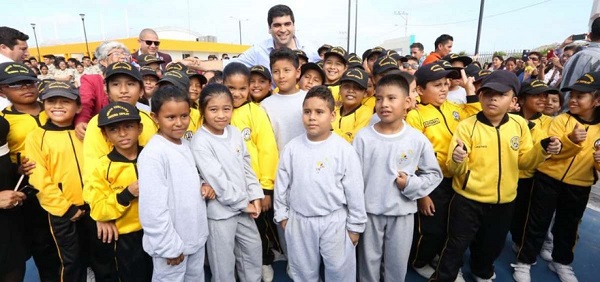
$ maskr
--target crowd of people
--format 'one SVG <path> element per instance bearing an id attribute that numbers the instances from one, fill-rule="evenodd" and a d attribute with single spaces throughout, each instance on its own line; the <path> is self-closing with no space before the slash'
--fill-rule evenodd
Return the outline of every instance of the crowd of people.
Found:
<path id="1" fill-rule="evenodd" d="M 430 281 L 463 281 L 463 256 L 469 248 L 471 274 L 476 281 L 493 281 L 496 277 L 494 266 L 510 231 L 514 249 L 513 280 L 531 282 L 530 270 L 540 254 L 562 281 L 578 281 L 572 266 L 579 225 L 600 165 L 600 18 L 593 22 L 585 49 L 568 38 L 549 55 L 531 51 L 522 58 L 496 56 L 486 65 L 473 57 L 452 53 L 453 37 L 445 33 L 437 38 L 434 51 L 427 56 L 421 43 L 412 44 L 409 56 L 376 46 L 359 55 L 326 43 L 318 48 L 301 44 L 295 34 L 295 16 L 289 7 L 277 4 L 268 11 L 269 38 L 236 57 L 174 59 L 159 50 L 159 36 L 150 28 L 139 32 L 140 49 L 132 55 L 122 42 L 102 42 L 92 58 L 66 59 L 45 54 L 43 63 L 28 57 L 27 35 L 8 27 L 0 27 L 0 227 L 0 281 L 24 281 L 25 263 L 32 256 L 42 281 L 203 281 L 210 271 L 212 281 L 274 281 L 273 261 L 286 258 L 288 275 L 295 281 L 404 281 L 409 267 Z"/>

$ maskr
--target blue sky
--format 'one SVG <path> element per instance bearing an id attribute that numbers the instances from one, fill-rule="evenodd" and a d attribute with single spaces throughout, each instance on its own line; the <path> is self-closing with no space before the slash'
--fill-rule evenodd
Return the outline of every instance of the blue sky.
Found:
<path id="1" fill-rule="evenodd" d="M 3 10 L 15 16 L 3 17 L 2 24 L 16 28 L 30 35 L 29 46 L 35 46 L 30 23 L 36 23 L 36 29 L 40 45 L 75 42 L 84 42 L 80 13 L 86 14 L 85 21 L 89 41 L 122 38 L 137 35 L 142 28 L 173 27 L 188 28 L 201 34 L 217 36 L 219 42 L 238 43 L 238 22 L 230 17 L 242 19 L 242 39 L 244 44 L 251 44 L 269 37 L 266 17 L 269 7 L 280 3 L 289 5 L 295 13 L 297 34 L 303 41 L 309 41 L 316 47 L 324 43 L 346 46 L 348 0 L 266 1 L 253 1 L 231 0 L 213 1 L 173 0 L 166 1 L 148 0 L 141 1 L 109 0 L 54 0 L 52 6 L 48 6 L 48 1 L 21 0 L 2 3 Z M 416 35 L 416 41 L 424 43 L 426 51 L 431 51 L 435 38 L 444 32 L 454 36 L 454 51 L 474 52 L 480 0 L 442 0 L 398 1 L 352 0 L 352 23 L 354 18 L 355 1 L 358 1 L 358 35 L 357 50 L 359 54 L 365 49 L 381 44 L 384 40 L 404 36 L 404 20 L 393 11 L 403 11 L 408 13 L 408 33 Z M 593 0 L 487 0 L 485 7 L 480 52 L 513 49 L 527 49 L 555 42 L 560 42 L 569 35 L 587 32 Z M 352 25 L 351 33 L 353 39 L 354 29 Z M 352 38 L 351 49 L 355 46 Z"/>

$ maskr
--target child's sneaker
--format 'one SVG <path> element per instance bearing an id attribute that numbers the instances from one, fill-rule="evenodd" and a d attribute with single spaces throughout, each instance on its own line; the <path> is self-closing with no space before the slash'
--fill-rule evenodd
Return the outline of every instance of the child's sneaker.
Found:
<path id="1" fill-rule="evenodd" d="M 540 257 L 541 257 L 546 261 L 550 262 L 553 260 L 552 256 L 553 246 L 553 242 L 551 241 L 545 241 L 540 252 Z"/>
<path id="2" fill-rule="evenodd" d="M 262 278 L 263 282 L 272 282 L 274 278 L 274 271 L 271 265 L 262 265 Z"/>
<path id="3" fill-rule="evenodd" d="M 511 264 L 511 265 L 514 269 L 513 276 L 514 280 L 518 282 L 531 282 L 531 278 L 530 271 L 531 266 L 532 265 L 524 263 L 518 262 L 515 264 Z"/>
<path id="4" fill-rule="evenodd" d="M 414 270 L 421 276 L 427 279 L 429 279 L 431 276 L 435 271 L 430 265 L 426 264 L 426 265 L 420 268 L 413 267 Z"/>
<path id="5" fill-rule="evenodd" d="M 455 280 L 455 282 L 465 282 L 465 278 L 464 280 L 462 269 L 459 269 L 459 272 Z"/>
<path id="6" fill-rule="evenodd" d="M 576 282 L 578 281 L 573 270 L 572 266 L 568 265 L 564 265 L 553 261 L 549 263 L 549 267 L 551 271 L 555 272 L 558 275 L 561 282 Z"/>

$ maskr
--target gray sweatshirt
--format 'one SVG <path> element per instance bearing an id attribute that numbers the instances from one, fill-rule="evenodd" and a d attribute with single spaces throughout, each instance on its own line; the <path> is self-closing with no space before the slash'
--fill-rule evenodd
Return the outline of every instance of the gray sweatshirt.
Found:
<path id="1" fill-rule="evenodd" d="M 321 142 L 310 142 L 304 134 L 293 139 L 286 146 L 281 155 L 274 191 L 274 203 L 275 221 L 279 222 L 288 218 L 288 211 L 292 210 L 306 217 L 324 216 L 342 208 L 347 209 L 348 213 L 347 220 L 347 227 L 349 231 L 360 233 L 364 231 L 367 218 L 365 210 L 363 178 L 361 172 L 361 167 L 356 153 L 350 144 L 333 132 L 329 138 Z"/>
<path id="2" fill-rule="evenodd" d="M 143 248 L 151 257 L 172 258 L 177 257 L 181 254 L 188 255 L 196 253 L 206 242 L 208 235 L 206 205 L 200 191 L 200 179 L 188 141 L 182 139 L 182 144 L 177 145 L 156 134 L 150 140 L 142 151 L 138 159 L 139 189 L 139 217 L 144 231 L 143 242 Z"/>
<path id="3" fill-rule="evenodd" d="M 284 147 L 289 141 L 305 132 L 302 120 L 302 107 L 306 92 L 300 89 L 296 94 L 290 94 L 282 95 L 277 93 L 270 96 L 261 102 L 261 105 L 265 110 L 270 120 L 274 131 L 279 152 L 282 152 Z"/>
<path id="4" fill-rule="evenodd" d="M 215 191 L 216 199 L 208 201 L 207 212 L 208 218 L 217 220 L 230 218 L 242 212 L 252 200 L 265 198 L 251 165 L 250 156 L 246 148 L 242 135 L 238 129 L 230 125 L 225 128 L 223 135 L 215 135 L 211 133 L 203 126 L 193 137 L 191 143 L 194 159 L 203 180 L 207 182 Z"/>
<path id="5" fill-rule="evenodd" d="M 416 200 L 426 196 L 438 186 L 443 176 L 430 142 L 424 135 L 408 125 L 404 122 L 403 128 L 399 133 L 391 135 L 384 135 L 376 132 L 373 126 L 366 127 L 357 133 L 353 143 L 362 164 L 365 189 L 366 212 L 375 215 L 398 216 L 411 214 L 417 211 Z M 406 187 L 402 191 L 397 188 L 396 181 L 399 171 L 405 172 L 408 176 Z"/>

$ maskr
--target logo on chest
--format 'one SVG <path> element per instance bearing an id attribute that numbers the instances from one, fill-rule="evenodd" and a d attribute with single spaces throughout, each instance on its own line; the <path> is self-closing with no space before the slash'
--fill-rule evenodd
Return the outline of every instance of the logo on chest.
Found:
<path id="1" fill-rule="evenodd" d="M 415 153 L 411 150 L 406 151 L 408 152 L 401 152 L 398 156 L 397 160 L 397 164 L 400 166 L 403 166 L 409 163 L 410 159 L 414 154 Z"/>
<path id="2" fill-rule="evenodd" d="M 517 151 L 519 148 L 520 138 L 517 136 L 515 136 L 510 139 L 510 145 L 512 150 Z"/>
<path id="3" fill-rule="evenodd" d="M 458 112 L 457 111 L 453 111 L 452 114 L 455 120 L 458 121 L 460 120 L 460 116 Z"/>
<path id="4" fill-rule="evenodd" d="M 189 130 L 184 133 L 184 137 L 186 140 L 191 141 L 191 140 L 193 136 L 193 132 Z"/>
<path id="5" fill-rule="evenodd" d="M 437 118 L 434 119 L 425 121 L 423 124 L 424 127 L 428 127 L 433 126 L 439 124 L 440 124 L 440 120 Z"/>
<path id="6" fill-rule="evenodd" d="M 251 129 L 247 127 L 245 128 L 241 131 L 242 136 L 244 140 L 245 141 L 249 141 L 251 138 Z"/>

